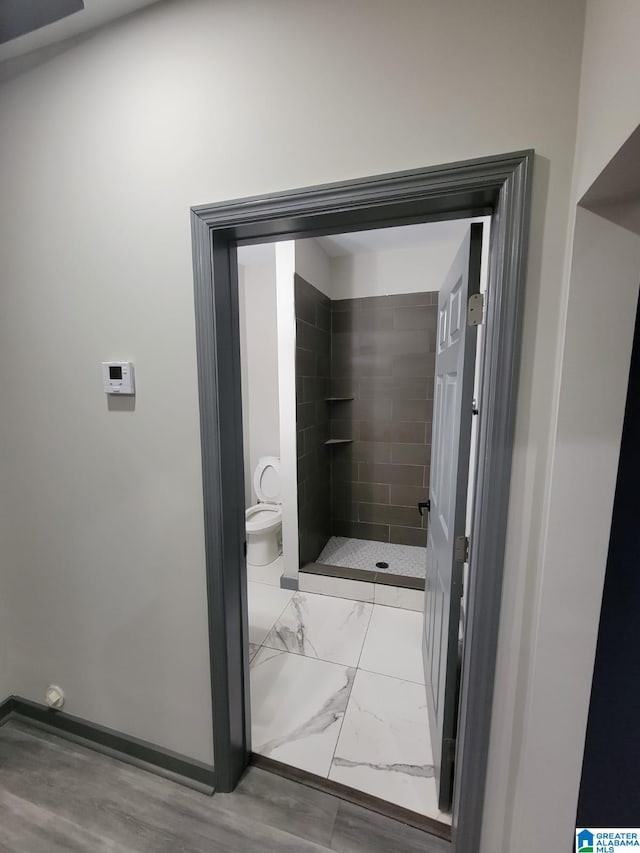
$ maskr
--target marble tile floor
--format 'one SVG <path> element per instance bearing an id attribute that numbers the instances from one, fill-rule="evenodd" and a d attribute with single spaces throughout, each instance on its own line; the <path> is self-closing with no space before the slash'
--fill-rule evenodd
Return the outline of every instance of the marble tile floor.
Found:
<path id="1" fill-rule="evenodd" d="M 323 563 L 335 566 L 381 572 L 418 578 L 424 578 L 426 573 L 425 556 L 425 549 L 421 547 L 343 537 L 332 536 L 317 559 L 316 563 Z M 388 568 L 376 567 L 379 562 L 388 562 Z"/>
<path id="2" fill-rule="evenodd" d="M 289 599 L 275 601 L 266 583 L 248 582 L 250 634 L 256 639 L 250 650 L 252 737 L 254 752 L 365 792 L 437 820 L 450 823 L 450 816 L 438 811 L 421 656 L 422 614 L 416 611 L 306 592 L 285 592 Z M 265 632 L 267 613 L 274 621 Z M 252 627 L 254 613 L 259 623 Z"/>

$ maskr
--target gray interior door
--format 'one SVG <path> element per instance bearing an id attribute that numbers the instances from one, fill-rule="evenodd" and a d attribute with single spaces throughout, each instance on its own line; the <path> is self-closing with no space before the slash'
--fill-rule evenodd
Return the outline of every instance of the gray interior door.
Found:
<path id="1" fill-rule="evenodd" d="M 476 341 L 476 327 L 468 325 L 468 300 L 471 295 L 479 293 L 482 224 L 472 224 L 439 293 L 434 396 L 433 432 L 429 497 L 430 505 L 427 541 L 423 647 L 423 657 L 430 729 L 440 810 L 451 808 L 459 689 L 459 632 L 463 578 L 466 504 L 467 500 Z"/>

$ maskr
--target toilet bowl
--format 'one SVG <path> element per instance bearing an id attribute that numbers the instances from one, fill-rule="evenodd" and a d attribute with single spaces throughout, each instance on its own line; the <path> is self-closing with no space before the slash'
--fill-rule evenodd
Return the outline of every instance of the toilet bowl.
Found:
<path id="1" fill-rule="evenodd" d="M 278 457 L 261 457 L 256 467 L 253 481 L 258 503 L 246 509 L 247 563 L 256 566 L 267 565 L 275 560 L 280 552 L 282 513 L 280 481 L 280 461 Z"/>

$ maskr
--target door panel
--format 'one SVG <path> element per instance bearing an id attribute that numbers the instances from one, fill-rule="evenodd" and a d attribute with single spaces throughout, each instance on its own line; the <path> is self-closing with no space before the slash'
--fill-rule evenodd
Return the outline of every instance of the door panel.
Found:
<path id="1" fill-rule="evenodd" d="M 463 562 L 455 559 L 455 541 L 457 536 L 464 536 L 467 498 L 476 340 L 476 328 L 466 325 L 468 296 L 479 292 L 482 224 L 472 224 L 439 293 L 438 336 L 434 385 L 434 404 L 429 517 L 426 556 L 426 581 L 424 615 L 423 655 L 428 711 L 440 810 L 449 810 L 451 806 L 458 704 L 458 640 Z"/>

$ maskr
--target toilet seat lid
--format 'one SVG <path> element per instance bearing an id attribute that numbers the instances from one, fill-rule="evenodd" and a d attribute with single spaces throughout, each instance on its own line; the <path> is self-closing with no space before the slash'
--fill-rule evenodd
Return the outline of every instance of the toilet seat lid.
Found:
<path id="1" fill-rule="evenodd" d="M 281 503 L 280 458 L 272 456 L 270 457 L 263 457 L 259 459 L 254 475 L 254 486 L 257 497 L 260 502 L 275 503 Z"/>

